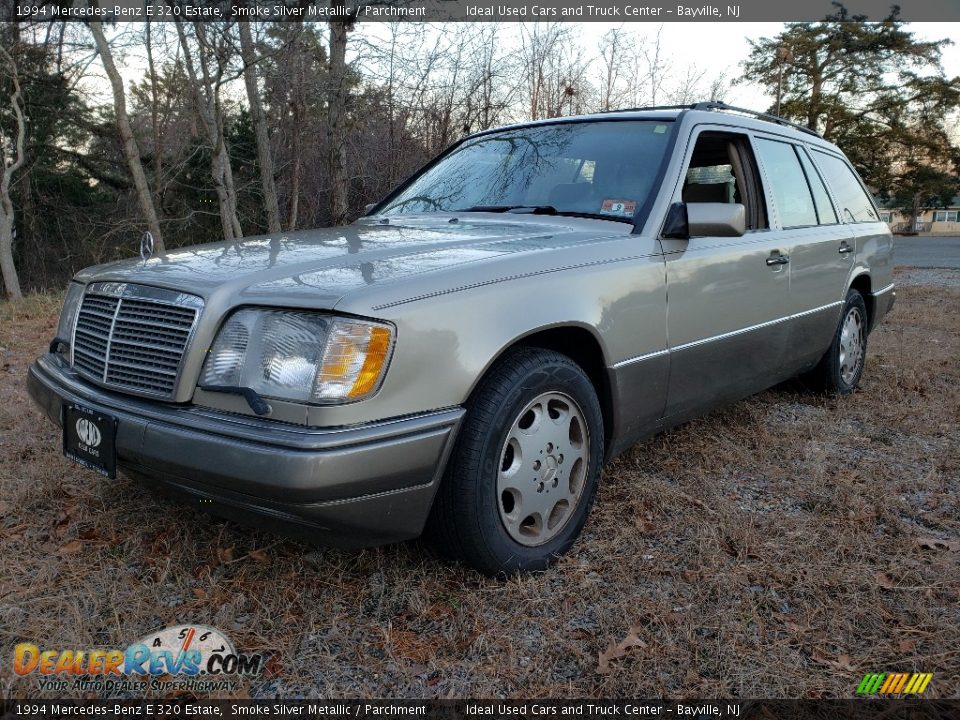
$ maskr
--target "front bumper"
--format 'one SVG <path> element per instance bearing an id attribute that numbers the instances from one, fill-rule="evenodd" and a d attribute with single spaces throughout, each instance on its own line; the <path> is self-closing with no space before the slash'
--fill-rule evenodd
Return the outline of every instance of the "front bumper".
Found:
<path id="1" fill-rule="evenodd" d="M 61 426 L 64 403 L 77 403 L 118 418 L 116 443 L 118 468 L 143 484 L 183 499 L 201 509 L 236 520 L 329 545 L 359 547 L 411 539 L 421 534 L 464 410 L 457 407 L 410 417 L 344 428 L 317 429 L 186 406 L 147 401 L 93 387 L 77 376 L 59 355 L 48 354 L 39 358 L 29 370 L 27 390 L 54 423 Z"/>

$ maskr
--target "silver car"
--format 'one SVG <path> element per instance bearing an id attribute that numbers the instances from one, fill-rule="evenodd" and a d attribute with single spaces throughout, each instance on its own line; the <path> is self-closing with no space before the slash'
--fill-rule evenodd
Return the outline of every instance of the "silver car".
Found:
<path id="1" fill-rule="evenodd" d="M 64 454 L 104 475 L 124 474 L 216 513 L 329 544 L 356 546 L 402 541 L 429 531 L 443 552 L 491 575 L 542 569 L 571 546 L 585 524 L 603 464 L 645 437 L 800 374 L 822 390 L 846 395 L 858 386 L 869 334 L 894 304 L 891 236 L 864 186 L 839 149 L 808 130 L 715 103 L 553 119 L 482 132 L 463 139 L 349 227 L 294 232 L 201 246 L 88 268 L 71 281 L 54 341 L 29 371 L 29 393 L 63 432 Z"/>

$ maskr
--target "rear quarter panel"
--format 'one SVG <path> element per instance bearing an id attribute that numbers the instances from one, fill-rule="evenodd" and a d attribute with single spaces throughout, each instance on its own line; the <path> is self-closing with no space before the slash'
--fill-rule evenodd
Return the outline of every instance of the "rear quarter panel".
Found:
<path id="1" fill-rule="evenodd" d="M 871 278 L 871 290 L 875 292 L 889 286 L 893 281 L 894 258 L 893 253 L 893 237 L 886 223 L 880 221 L 873 223 L 863 223 L 854 226 L 856 245 L 856 261 L 852 270 L 851 280 L 862 273 L 868 273 Z"/>

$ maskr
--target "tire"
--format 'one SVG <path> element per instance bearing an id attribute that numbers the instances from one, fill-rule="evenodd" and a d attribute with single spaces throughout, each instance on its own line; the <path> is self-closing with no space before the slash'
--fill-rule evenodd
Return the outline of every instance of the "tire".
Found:
<path id="1" fill-rule="evenodd" d="M 603 457 L 603 418 L 595 389 L 584 371 L 569 358 L 557 352 L 534 348 L 522 348 L 509 352 L 490 369 L 467 403 L 467 411 L 431 512 L 427 533 L 443 553 L 489 576 L 504 576 L 520 572 L 544 570 L 571 547 L 584 525 L 595 496 Z"/>
<path id="2" fill-rule="evenodd" d="M 860 380 L 863 372 L 866 354 L 869 318 L 864 299 L 856 289 L 849 289 L 842 313 L 830 347 L 818 364 L 806 377 L 807 383 L 816 390 L 832 394 L 847 395 L 853 392 Z"/>

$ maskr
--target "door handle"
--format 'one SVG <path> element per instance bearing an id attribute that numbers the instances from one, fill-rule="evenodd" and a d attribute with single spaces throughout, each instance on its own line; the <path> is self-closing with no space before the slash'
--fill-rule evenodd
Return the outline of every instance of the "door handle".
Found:
<path id="1" fill-rule="evenodd" d="M 783 265 L 788 264 L 790 260 L 788 255 L 772 255 L 766 259 L 767 266 L 772 266 Z"/>
<path id="2" fill-rule="evenodd" d="M 842 241 L 838 251 L 842 255 L 847 254 L 853 252 L 854 248 L 847 243 L 846 241 Z"/>

